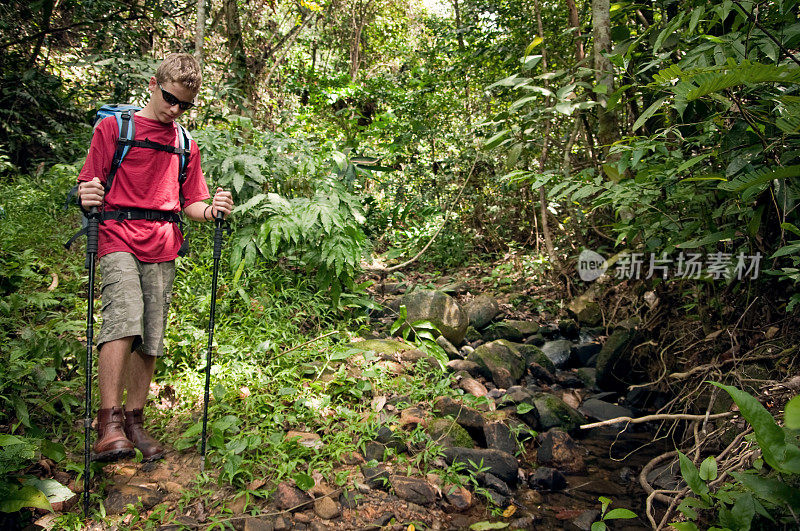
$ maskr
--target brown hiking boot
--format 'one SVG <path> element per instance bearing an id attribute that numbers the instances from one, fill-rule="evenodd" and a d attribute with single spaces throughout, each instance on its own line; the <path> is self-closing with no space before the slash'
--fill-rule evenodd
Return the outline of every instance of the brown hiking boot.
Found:
<path id="1" fill-rule="evenodd" d="M 95 444 L 92 460 L 97 461 L 106 462 L 115 461 L 122 458 L 132 457 L 135 453 L 134 448 L 134 444 L 127 438 L 123 429 L 123 412 L 121 406 L 98 410 L 97 420 L 98 438 Z"/>
<path id="2" fill-rule="evenodd" d="M 143 409 L 136 409 L 131 411 L 125 411 L 125 432 L 127 436 L 138 449 L 142 452 L 143 458 L 143 462 L 147 462 L 164 458 L 164 449 L 159 442 L 152 438 L 143 428 Z"/>

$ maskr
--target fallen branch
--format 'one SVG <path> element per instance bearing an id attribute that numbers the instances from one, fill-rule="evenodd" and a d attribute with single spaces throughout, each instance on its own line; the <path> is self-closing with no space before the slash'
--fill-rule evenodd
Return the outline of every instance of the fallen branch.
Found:
<path id="1" fill-rule="evenodd" d="M 337 330 L 321 335 L 310 340 L 306 342 L 291 348 L 282 352 L 279 356 L 282 356 L 291 352 L 315 342 L 323 338 L 336 334 L 340 333 L 340 331 Z"/>
<path id="2" fill-rule="evenodd" d="M 668 376 L 669 379 L 680 380 L 688 378 L 695 374 L 700 373 L 719 368 L 726 365 L 739 362 L 751 362 L 775 359 L 787 356 L 793 353 L 798 348 L 794 346 L 775 354 L 756 356 L 744 358 L 735 358 L 727 359 L 717 363 L 701 365 L 694 368 L 688 371 L 680 373 L 673 373 Z"/>
<path id="3" fill-rule="evenodd" d="M 734 412 L 726 412 L 711 415 L 683 414 L 654 414 L 636 418 L 625 416 L 589 424 L 580 425 L 580 429 L 588 429 L 616 424 L 624 422 L 636 424 L 660 420 L 708 420 L 726 417 L 734 414 Z"/>

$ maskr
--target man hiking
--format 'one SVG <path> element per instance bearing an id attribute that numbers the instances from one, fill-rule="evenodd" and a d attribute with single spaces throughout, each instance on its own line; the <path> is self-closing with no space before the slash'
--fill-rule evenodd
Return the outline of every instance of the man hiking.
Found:
<path id="1" fill-rule="evenodd" d="M 191 55 L 174 53 L 165 58 L 149 81 L 150 98 L 145 107 L 129 116 L 135 135 L 117 171 L 112 173 L 120 135 L 117 117 L 109 116 L 97 124 L 86 161 L 78 177 L 78 199 L 84 209 L 103 208 L 99 236 L 99 271 L 102 278 L 101 291 L 103 323 L 97 339 L 100 406 L 97 417 L 98 439 L 94 446 L 94 460 L 111 461 L 133 455 L 136 447 L 142 452 L 145 461 L 160 459 L 164 453 L 163 446 L 143 429 L 143 412 L 157 357 L 163 354 L 163 340 L 175 272 L 175 260 L 183 241 L 178 215 L 181 211 L 194 221 L 211 221 L 220 213 L 226 217 L 234 209 L 231 193 L 218 188 L 210 205 L 206 201 L 210 196 L 202 171 L 197 144 L 186 135 L 189 145 L 179 149 L 181 129 L 174 121 L 192 106 L 201 84 L 200 66 Z M 128 391 L 123 409 L 123 391 Z M 106 186 L 111 171 L 111 188 Z"/>

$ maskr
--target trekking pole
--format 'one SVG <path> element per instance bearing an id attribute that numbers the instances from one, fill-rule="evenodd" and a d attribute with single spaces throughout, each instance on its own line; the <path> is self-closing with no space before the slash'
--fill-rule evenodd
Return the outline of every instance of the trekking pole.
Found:
<path id="1" fill-rule="evenodd" d="M 211 294 L 210 313 L 208 331 L 208 340 L 205 373 L 205 381 L 203 411 L 201 443 L 201 472 L 204 472 L 205 467 L 206 447 L 206 440 L 209 394 L 210 386 L 210 380 L 211 360 L 213 344 L 214 323 L 216 306 L 216 295 L 222 244 L 224 217 L 223 213 L 218 211 L 215 220 L 215 229 L 213 255 L 212 287 Z"/>
<path id="2" fill-rule="evenodd" d="M 90 467 L 92 408 L 92 400 L 91 396 L 92 390 L 93 318 L 95 262 L 98 251 L 98 230 L 100 214 L 97 207 L 92 207 L 88 215 L 86 254 L 86 266 L 88 270 L 88 293 L 86 338 L 87 344 L 85 383 L 85 403 L 84 426 L 85 445 L 84 452 L 84 490 L 83 494 L 84 516 L 88 518 L 89 510 Z"/>

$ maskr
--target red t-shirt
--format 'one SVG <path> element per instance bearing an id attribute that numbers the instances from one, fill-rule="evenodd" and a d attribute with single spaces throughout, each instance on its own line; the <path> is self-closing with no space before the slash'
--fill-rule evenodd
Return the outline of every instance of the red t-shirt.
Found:
<path id="1" fill-rule="evenodd" d="M 180 164 L 178 155 L 143 147 L 131 147 L 123 160 L 114 177 L 111 189 L 105 195 L 105 210 L 136 208 L 180 212 L 178 175 Z M 100 225 L 99 238 L 99 256 L 119 251 L 133 253 L 140 261 L 152 263 L 174 260 L 183 240 L 178 224 L 166 221 L 130 220 L 121 221 L 109 220 Z M 96 177 L 105 185 L 119 135 L 116 118 L 112 116 L 104 119 L 99 123 L 94 133 L 86 161 L 78 177 L 78 181 L 89 181 Z M 196 143 L 192 141 L 186 179 L 183 185 L 184 206 L 211 197 L 201 169 L 199 150 Z M 135 140 L 148 140 L 161 144 L 178 146 L 177 137 L 177 126 L 173 123 L 165 123 L 134 114 Z"/>

